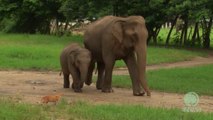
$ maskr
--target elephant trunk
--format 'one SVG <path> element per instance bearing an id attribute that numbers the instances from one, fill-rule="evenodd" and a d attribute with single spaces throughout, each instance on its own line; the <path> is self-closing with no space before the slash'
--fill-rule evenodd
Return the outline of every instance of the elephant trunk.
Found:
<path id="1" fill-rule="evenodd" d="M 80 77 L 81 83 L 84 83 L 86 81 L 88 72 L 88 67 L 84 66 L 81 68 L 80 69 Z"/>
<path id="2" fill-rule="evenodd" d="M 137 57 L 138 71 L 139 75 L 139 79 L 141 84 L 143 88 L 147 94 L 147 96 L 151 96 L 151 95 L 146 79 L 146 74 L 145 76 L 146 72 L 146 51 L 147 53 L 146 48 L 147 50 L 146 40 L 144 39 L 142 39 L 142 43 L 140 43 L 140 44 L 136 46 L 135 50 Z"/>

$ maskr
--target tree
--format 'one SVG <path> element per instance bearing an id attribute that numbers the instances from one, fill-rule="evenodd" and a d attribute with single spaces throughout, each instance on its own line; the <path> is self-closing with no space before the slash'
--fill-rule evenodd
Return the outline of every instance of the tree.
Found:
<path id="1" fill-rule="evenodd" d="M 60 8 L 61 0 L 15 0 L 9 0 L 11 1 L 5 0 L 1 0 L 0 3 L 0 13 L 3 13 L 3 15 L 0 22 L 0 27 L 3 31 L 8 32 L 28 33 L 34 33 L 38 32 L 43 33 L 49 33 L 49 29 L 50 20 L 56 17 L 60 17 L 60 13 L 58 13 L 58 9 Z"/>
<path id="2" fill-rule="evenodd" d="M 50 29 L 49 25 L 51 20 L 56 20 L 56 26 L 58 29 L 59 22 L 67 23 L 63 29 L 66 30 L 69 22 L 74 21 L 81 21 L 85 19 L 94 20 L 107 15 L 124 16 L 135 15 L 139 15 L 144 17 L 146 21 L 147 28 L 149 32 L 148 43 L 158 44 L 158 34 L 161 30 L 161 26 L 167 22 L 171 22 L 172 26 L 167 36 L 165 43 L 167 46 L 173 44 L 181 46 L 201 46 L 201 45 L 205 48 L 209 48 L 211 43 L 210 36 L 213 19 L 213 0 L 130 0 L 110 0 L 106 1 L 94 0 L 0 0 L 0 30 L 8 32 L 35 33 L 37 32 L 42 33 L 49 33 Z M 176 34 L 175 38 L 171 36 L 172 32 L 175 27 L 176 21 L 180 21 L 179 20 L 183 21 L 180 34 Z M 202 34 L 198 31 L 202 30 Z M 171 43 L 171 40 L 176 41 Z"/>
<path id="3" fill-rule="evenodd" d="M 213 17 L 213 6 L 212 8 L 213 4 L 213 1 L 209 0 L 205 0 L 206 5 L 205 3 L 204 5 L 206 9 L 206 16 L 203 16 L 203 17 L 202 21 L 203 20 L 202 24 L 203 28 L 203 47 L 208 49 L 209 47 L 210 49 L 210 35 L 212 27 Z"/>

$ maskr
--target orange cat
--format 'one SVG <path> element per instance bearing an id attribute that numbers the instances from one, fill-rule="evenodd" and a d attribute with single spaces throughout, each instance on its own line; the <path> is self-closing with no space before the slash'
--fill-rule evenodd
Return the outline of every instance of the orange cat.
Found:
<path id="1" fill-rule="evenodd" d="M 41 101 L 43 102 L 41 103 L 46 103 L 47 104 L 49 102 L 54 102 L 56 104 L 60 99 L 63 94 L 58 94 L 56 95 L 49 95 L 42 97 Z"/>

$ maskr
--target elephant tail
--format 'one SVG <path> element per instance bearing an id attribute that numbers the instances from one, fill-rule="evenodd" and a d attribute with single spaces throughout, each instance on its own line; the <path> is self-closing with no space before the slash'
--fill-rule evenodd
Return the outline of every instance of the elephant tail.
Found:
<path id="1" fill-rule="evenodd" d="M 59 76 L 62 76 L 60 75 L 64 72 L 60 71 Z"/>

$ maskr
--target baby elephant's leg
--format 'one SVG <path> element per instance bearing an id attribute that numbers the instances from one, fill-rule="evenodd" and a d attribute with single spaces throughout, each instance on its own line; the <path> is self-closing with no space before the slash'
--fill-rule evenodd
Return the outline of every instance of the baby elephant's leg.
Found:
<path id="1" fill-rule="evenodd" d="M 64 88 L 69 88 L 70 87 L 69 74 L 63 74 L 64 76 Z"/>
<path id="2" fill-rule="evenodd" d="M 82 92 L 81 88 L 83 87 L 83 84 L 80 80 L 80 73 L 79 73 L 76 71 L 72 73 L 73 83 L 72 84 L 72 88 L 74 91 L 75 92 Z M 74 75 L 74 73 L 75 73 L 75 74 Z"/>

